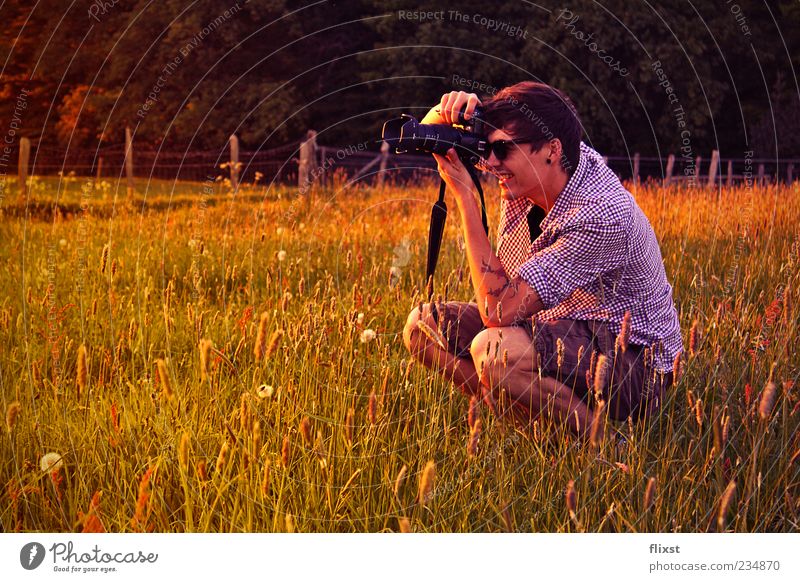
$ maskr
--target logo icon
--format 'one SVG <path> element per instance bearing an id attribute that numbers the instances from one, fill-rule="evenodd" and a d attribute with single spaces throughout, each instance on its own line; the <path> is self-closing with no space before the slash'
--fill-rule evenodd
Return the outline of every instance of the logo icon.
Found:
<path id="1" fill-rule="evenodd" d="M 30 542 L 23 546 L 20 553 L 20 562 L 23 568 L 27 570 L 33 570 L 40 566 L 45 557 L 45 549 L 43 545 L 37 542 Z"/>

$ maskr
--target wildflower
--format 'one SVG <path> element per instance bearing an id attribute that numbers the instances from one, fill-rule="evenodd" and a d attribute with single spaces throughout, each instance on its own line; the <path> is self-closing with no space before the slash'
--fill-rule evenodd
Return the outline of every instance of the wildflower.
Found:
<path id="1" fill-rule="evenodd" d="M 60 247 L 64 248 L 65 247 L 67 246 L 67 242 L 66 239 L 61 238 L 59 242 Z"/>
<path id="2" fill-rule="evenodd" d="M 376 335 L 375 331 L 371 329 L 366 329 L 360 334 L 360 339 L 361 343 L 366 343 L 371 341 L 375 339 Z"/>
<path id="3" fill-rule="evenodd" d="M 357 317 L 357 321 L 356 319 L 358 325 L 362 325 L 364 320 L 364 313 L 358 313 Z"/>
<path id="4" fill-rule="evenodd" d="M 279 236 L 283 235 L 284 229 L 283 227 L 278 227 L 276 230 L 276 234 Z"/>
<path id="5" fill-rule="evenodd" d="M 266 399 L 271 397 L 274 392 L 274 388 L 270 385 L 262 384 L 257 388 L 256 392 L 258 397 L 262 399 Z"/>
<path id="6" fill-rule="evenodd" d="M 287 257 L 287 254 L 285 250 L 281 250 L 277 252 L 277 257 L 280 262 L 284 261 Z"/>
<path id="7" fill-rule="evenodd" d="M 63 468 L 64 464 L 62 456 L 55 452 L 49 452 L 42 456 L 40 460 L 40 467 L 43 472 L 48 472 L 57 471 Z"/>

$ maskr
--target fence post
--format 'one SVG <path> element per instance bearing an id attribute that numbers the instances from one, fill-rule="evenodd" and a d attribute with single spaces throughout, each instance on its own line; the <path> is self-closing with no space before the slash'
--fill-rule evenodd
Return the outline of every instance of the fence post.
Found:
<path id="1" fill-rule="evenodd" d="M 760 186 L 764 185 L 765 177 L 765 167 L 763 163 L 758 164 L 758 185 Z"/>
<path id="2" fill-rule="evenodd" d="M 96 180 L 99 184 L 102 174 L 103 162 L 103 158 L 99 156 L 98 161 L 97 172 L 96 176 Z"/>
<path id="3" fill-rule="evenodd" d="M 309 174 L 316 159 L 316 131 L 309 129 L 307 133 L 307 137 L 300 147 L 300 157 L 298 171 L 298 187 L 302 195 L 308 194 L 310 187 Z"/>
<path id="4" fill-rule="evenodd" d="M 708 176 L 708 181 L 707 183 L 708 187 L 715 187 L 716 183 L 716 178 L 719 162 L 719 150 L 713 150 L 712 153 Z"/>
<path id="5" fill-rule="evenodd" d="M 793 183 L 794 163 L 789 163 L 787 169 L 787 185 L 791 185 Z"/>
<path id="6" fill-rule="evenodd" d="M 664 181 L 664 185 L 668 185 L 670 183 L 674 169 L 675 159 L 675 154 L 669 154 L 667 161 L 666 171 Z"/>
<path id="7" fill-rule="evenodd" d="M 21 137 L 19 144 L 19 151 L 18 172 L 20 193 L 23 199 L 27 197 L 27 187 L 28 169 L 30 154 L 30 140 L 25 137 Z"/>
<path id="8" fill-rule="evenodd" d="M 319 156 L 319 159 L 315 158 L 314 161 L 319 163 L 318 183 L 321 185 L 328 185 L 328 176 L 326 160 L 327 154 L 327 150 L 326 146 L 318 146 L 317 148 Z"/>
<path id="9" fill-rule="evenodd" d="M 729 160 L 727 166 L 727 172 L 726 185 L 729 189 L 732 185 L 733 181 L 733 164 L 732 160 Z"/>
<path id="10" fill-rule="evenodd" d="M 637 151 L 634 155 L 633 164 L 633 180 L 635 185 L 638 185 L 639 181 L 640 161 L 640 155 Z"/>
<path id="11" fill-rule="evenodd" d="M 695 159 L 694 176 L 694 185 L 697 186 L 699 185 L 701 165 L 702 161 L 702 157 L 698 155 Z"/>
<path id="12" fill-rule="evenodd" d="M 232 134 L 229 139 L 230 157 L 230 161 L 229 165 L 231 186 L 234 192 L 238 191 L 239 183 L 239 144 L 238 137 L 234 134 Z"/>
<path id="13" fill-rule="evenodd" d="M 383 141 L 380 149 L 381 153 L 381 158 L 377 180 L 378 186 L 382 186 L 384 182 L 385 174 L 390 146 L 387 141 Z"/>
<path id="14" fill-rule="evenodd" d="M 125 150 L 125 166 L 127 178 L 127 190 L 128 196 L 132 196 L 134 191 L 134 180 L 133 149 L 132 136 L 130 127 L 126 125 L 125 136 L 126 141 Z"/>

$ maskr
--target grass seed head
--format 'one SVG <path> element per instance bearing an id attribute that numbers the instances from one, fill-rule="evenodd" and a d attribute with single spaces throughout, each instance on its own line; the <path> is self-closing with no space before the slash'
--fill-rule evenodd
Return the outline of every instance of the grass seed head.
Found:
<path id="1" fill-rule="evenodd" d="M 655 477 L 651 477 L 648 481 L 645 491 L 643 508 L 645 512 L 650 511 L 655 502 L 656 488 L 656 481 Z"/>
<path id="2" fill-rule="evenodd" d="M 266 352 L 267 340 L 268 314 L 267 312 L 262 312 L 259 323 L 254 350 L 255 362 L 261 362 Z"/>
<path id="3" fill-rule="evenodd" d="M 619 336 L 619 345 L 623 352 L 626 352 L 628 347 L 631 333 L 631 322 L 632 316 L 629 310 L 625 312 L 622 320 L 620 333 Z"/>
<path id="4" fill-rule="evenodd" d="M 433 460 L 429 460 L 426 464 L 423 470 L 419 483 L 418 503 L 425 505 L 431 498 L 435 486 L 436 470 L 435 462 Z"/>
<path id="5" fill-rule="evenodd" d="M 565 500 L 567 508 L 571 517 L 575 517 L 577 509 L 577 497 L 574 480 L 569 480 L 566 488 L 565 495 Z"/>
<path id="6" fill-rule="evenodd" d="M 720 502 L 717 518 L 717 527 L 719 532 L 725 531 L 726 526 L 726 517 L 728 512 L 736 490 L 736 485 L 735 481 L 730 481 L 724 492 Z"/>
<path id="7" fill-rule="evenodd" d="M 166 363 L 163 359 L 157 359 L 157 370 L 164 395 L 168 400 L 172 400 L 174 397 L 174 392 L 171 379 L 169 373 Z"/>
<path id="8" fill-rule="evenodd" d="M 86 347 L 82 344 L 79 348 L 77 354 L 77 368 L 76 383 L 78 396 L 85 393 L 87 385 L 87 368 Z"/>
<path id="9" fill-rule="evenodd" d="M 7 409 L 6 420 L 6 427 L 9 435 L 12 433 L 17 422 L 18 417 L 21 410 L 21 403 L 18 401 L 14 401 L 8 405 Z"/>
<path id="10" fill-rule="evenodd" d="M 210 372 L 211 354 L 212 344 L 211 340 L 205 339 L 201 339 L 199 344 L 200 362 L 201 380 L 205 383 L 210 377 Z"/>
<path id="11" fill-rule="evenodd" d="M 774 407 L 777 397 L 778 392 L 776 383 L 770 379 L 765 387 L 759 403 L 759 415 L 762 420 L 768 420 Z"/>

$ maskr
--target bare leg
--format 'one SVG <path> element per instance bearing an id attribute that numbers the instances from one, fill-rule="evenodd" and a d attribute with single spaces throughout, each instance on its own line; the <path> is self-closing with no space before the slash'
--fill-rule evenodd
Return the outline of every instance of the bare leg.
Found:
<path id="1" fill-rule="evenodd" d="M 422 314 L 417 307 L 409 314 L 403 335 L 405 345 L 412 355 L 425 366 L 439 373 L 449 381 L 453 382 L 462 392 L 469 396 L 481 396 L 482 391 L 479 379 L 472 361 L 465 358 L 459 358 L 440 347 L 417 327 L 417 321 L 421 320 L 434 330 L 437 325 L 432 316 L 429 304 L 424 304 Z"/>
<path id="2" fill-rule="evenodd" d="M 503 411 L 513 413 L 517 421 L 529 425 L 542 415 L 560 424 L 566 424 L 573 433 L 584 438 L 588 438 L 593 415 L 587 405 L 575 395 L 571 388 L 553 378 L 545 377 L 539 378 L 535 349 L 526 331 L 517 327 L 488 328 L 476 336 L 471 348 L 475 369 L 482 369 L 481 382 L 498 393 L 498 399 L 503 402 L 502 392 L 506 394 L 514 409 Z"/>

